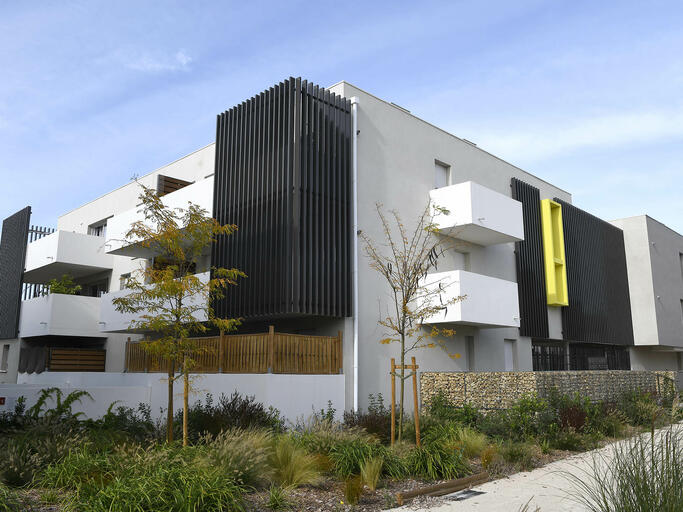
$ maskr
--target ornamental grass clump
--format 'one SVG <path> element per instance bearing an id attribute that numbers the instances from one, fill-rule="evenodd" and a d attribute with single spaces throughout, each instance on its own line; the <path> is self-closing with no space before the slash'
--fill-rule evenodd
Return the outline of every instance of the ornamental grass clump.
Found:
<path id="1" fill-rule="evenodd" d="M 569 493 L 572 498 L 592 512 L 671 512 L 683 510 L 683 431 L 679 425 L 674 425 L 661 432 L 642 435 L 616 443 L 611 452 L 597 452 L 594 456 L 591 468 L 587 470 L 568 472 L 564 475 L 574 487 Z"/>
<path id="2" fill-rule="evenodd" d="M 380 457 L 374 457 L 364 462 L 364 463 L 361 467 L 361 477 L 364 485 L 365 485 L 372 491 L 376 490 L 382 471 L 384 460 Z"/>
<path id="3" fill-rule="evenodd" d="M 321 478 L 318 462 L 315 457 L 309 454 L 303 449 L 295 444 L 293 440 L 288 436 L 284 435 L 279 438 L 276 443 L 270 459 L 270 464 L 273 470 L 273 478 L 280 486 L 293 487 L 308 484 L 316 484 Z"/>
<path id="4" fill-rule="evenodd" d="M 205 438 L 208 462 L 213 466 L 221 469 L 224 473 L 233 477 L 238 482 L 247 486 L 257 487 L 266 484 L 272 476 L 273 471 L 270 462 L 273 451 L 273 435 L 270 431 L 250 429 L 249 430 L 231 429 L 222 432 L 214 438 Z"/>

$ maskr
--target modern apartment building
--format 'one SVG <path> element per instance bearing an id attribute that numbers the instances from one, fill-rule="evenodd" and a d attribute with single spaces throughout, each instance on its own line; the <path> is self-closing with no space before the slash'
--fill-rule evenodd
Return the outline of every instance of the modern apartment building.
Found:
<path id="1" fill-rule="evenodd" d="M 468 298 L 424 323 L 455 328 L 457 334 L 443 341 L 452 358 L 439 349 L 423 349 L 415 354 L 421 370 L 444 371 L 607 369 L 629 369 L 641 364 L 640 312 L 631 303 L 642 300 L 632 278 L 631 245 L 642 243 L 618 222 L 609 224 L 573 206 L 567 192 L 345 81 L 324 89 L 300 79 L 288 79 L 218 115 L 216 142 L 140 178 L 140 182 L 157 190 L 167 205 L 183 207 L 190 201 L 207 209 L 220 221 L 238 224 L 238 234 L 216 243 L 196 273 L 208 273 L 212 265 L 242 268 L 248 276 L 214 307 L 219 315 L 244 318 L 241 332 L 264 332 L 271 325 L 281 332 L 332 336 L 343 332 L 344 407 L 365 406 L 368 393 L 389 393 L 389 360 L 399 355 L 396 347 L 378 343 L 385 335 L 378 322 L 390 306 L 386 282 L 370 267 L 359 232 L 381 242 L 383 233 L 374 205 L 397 211 L 409 226 L 432 201 L 450 212 L 435 218 L 450 247 L 439 263 L 437 279 L 449 284 L 443 294 Z M 0 250 L 0 339 L 6 381 L 31 382 L 36 372 L 59 369 L 59 359 L 68 361 L 72 349 L 99 348 L 92 367 L 109 372 L 124 372 L 126 339 L 144 335 L 127 331 L 131 318 L 116 312 L 112 304 L 128 274 L 153 263 L 155 255 L 122 241 L 129 225 L 140 218 L 137 183 L 129 183 L 58 218 L 56 229 L 31 227 L 29 207 L 4 220 Z M 69 273 L 82 287 L 79 295 L 42 294 L 48 280 Z M 681 347 L 680 324 L 677 341 L 670 334 L 676 327 L 663 321 L 648 342 Z M 669 369 L 676 354 L 664 352 L 647 367 Z"/>

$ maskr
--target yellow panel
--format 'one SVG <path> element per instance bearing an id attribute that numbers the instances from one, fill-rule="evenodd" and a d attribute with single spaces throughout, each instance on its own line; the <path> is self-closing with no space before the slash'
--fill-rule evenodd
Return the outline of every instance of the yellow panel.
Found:
<path id="1" fill-rule="evenodd" d="M 569 306 L 568 297 L 565 258 L 565 251 L 562 220 L 562 212 L 560 204 L 549 199 L 543 199 L 541 203 L 541 215 L 542 227 L 547 299 L 548 305 L 555 306 Z"/>

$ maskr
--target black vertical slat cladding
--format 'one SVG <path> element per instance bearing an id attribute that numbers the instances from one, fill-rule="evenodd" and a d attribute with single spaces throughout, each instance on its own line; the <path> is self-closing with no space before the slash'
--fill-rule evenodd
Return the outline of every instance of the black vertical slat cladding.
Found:
<path id="1" fill-rule="evenodd" d="M 218 116 L 214 200 L 214 216 L 219 222 L 238 224 L 237 234 L 218 238 L 212 249 L 212 265 L 216 267 L 239 268 L 249 276 L 227 291 L 225 298 L 214 304 L 216 314 L 225 317 L 261 318 L 270 316 L 307 315 L 342 317 L 350 315 L 351 293 L 350 222 L 351 148 L 350 139 L 351 111 L 350 102 L 304 80 L 290 78 Z"/>
<path id="2" fill-rule="evenodd" d="M 549 338 L 549 332 L 542 241 L 542 235 L 540 205 L 540 190 L 516 178 L 511 178 L 512 198 L 522 203 L 524 234 L 524 240 L 515 244 L 520 315 L 520 335 L 538 338 Z"/>
<path id="3" fill-rule="evenodd" d="M 0 339 L 12 339 L 17 338 L 22 290 L 22 276 L 24 271 L 25 259 L 29 234 L 29 226 L 31 211 L 29 206 L 4 219 L 2 226 L 2 233 L 0 239 Z"/>
<path id="4" fill-rule="evenodd" d="M 562 205 L 562 211 L 569 303 L 569 307 L 563 307 L 563 333 L 564 339 L 577 342 L 600 343 L 619 345 L 634 345 L 633 332 L 623 232 L 618 228 L 570 204 L 556 198 L 555 200 Z"/>

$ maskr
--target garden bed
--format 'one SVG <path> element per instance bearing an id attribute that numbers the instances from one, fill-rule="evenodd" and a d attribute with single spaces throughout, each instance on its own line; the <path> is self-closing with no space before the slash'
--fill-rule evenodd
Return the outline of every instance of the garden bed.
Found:
<path id="1" fill-rule="evenodd" d="M 396 493 L 485 471 L 494 479 L 534 468 L 680 418 L 680 413 L 672 397 L 632 393 L 616 404 L 593 404 L 581 398 L 556 395 L 545 401 L 529 395 L 504 411 L 481 412 L 471 407 L 455 408 L 442 397 L 435 398 L 421 417 L 422 447 L 414 446 L 414 425 L 407 423 L 403 442 L 389 447 L 390 416 L 379 397 L 373 398 L 367 412 L 345 414 L 343 422 L 334 422 L 335 410 L 327 409 L 296 425 L 285 425 L 278 413 L 238 394 L 215 401 L 210 397 L 190 410 L 190 446 L 163 444 L 165 425 L 152 422 L 149 410 L 118 408 L 97 421 L 83 420 L 71 414 L 69 403 L 86 395 L 63 398 L 58 409 L 44 410 L 44 402 L 26 412 L 20 403 L 15 413 L 0 416 L 0 512 L 26 510 L 45 511 L 86 510 L 94 512 L 114 507 L 120 511 L 187 510 L 207 511 L 218 510 L 376 511 L 396 507 Z M 409 504 L 423 508 L 443 503 L 443 497 L 418 497 Z"/>

